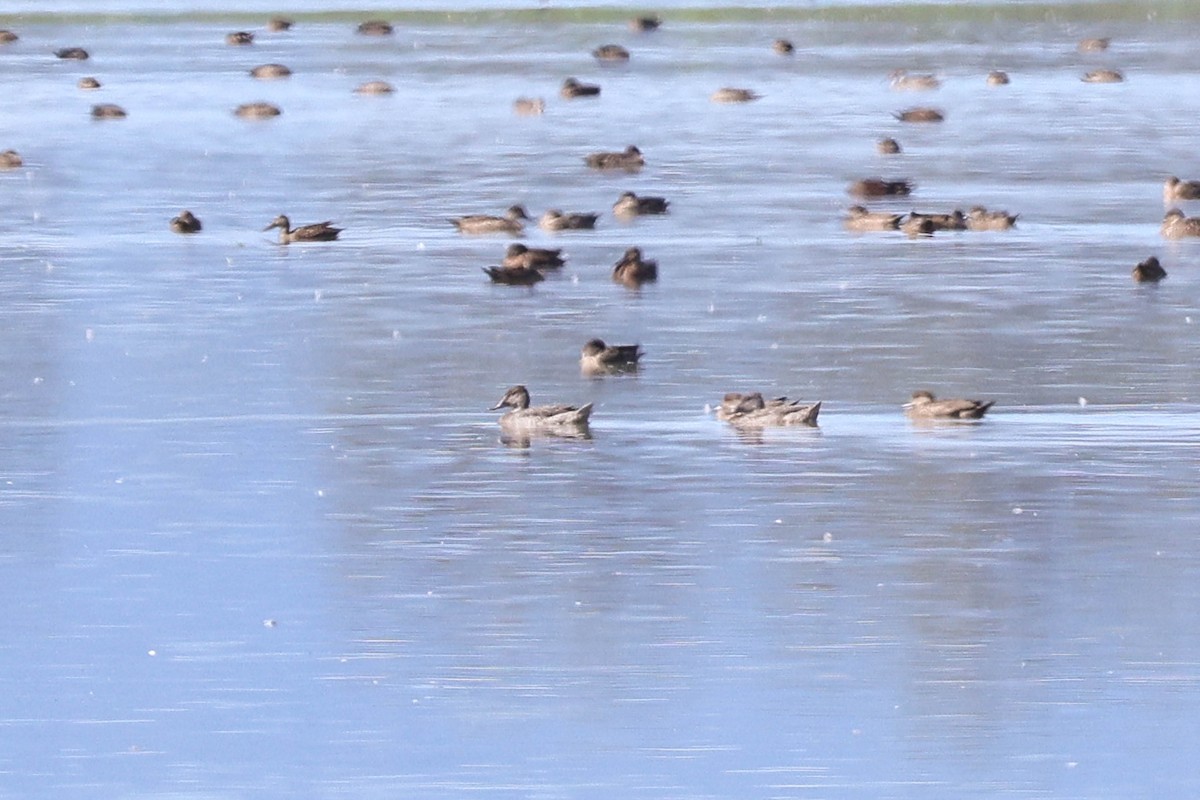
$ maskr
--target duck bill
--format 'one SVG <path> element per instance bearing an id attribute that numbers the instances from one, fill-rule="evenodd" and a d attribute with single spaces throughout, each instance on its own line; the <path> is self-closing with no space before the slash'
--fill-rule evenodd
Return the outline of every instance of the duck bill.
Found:
<path id="1" fill-rule="evenodd" d="M 264 232 L 272 230 L 274 228 L 278 227 L 278 223 L 272 223 L 264 228 L 263 231 Z"/>
<path id="2" fill-rule="evenodd" d="M 496 405 L 488 409 L 488 410 L 492 411 L 499 410 L 505 407 L 505 403 L 502 401 Z"/>

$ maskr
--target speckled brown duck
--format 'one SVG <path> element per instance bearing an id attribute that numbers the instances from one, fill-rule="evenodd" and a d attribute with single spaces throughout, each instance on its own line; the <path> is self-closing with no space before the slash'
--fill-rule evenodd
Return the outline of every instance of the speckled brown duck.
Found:
<path id="1" fill-rule="evenodd" d="M 8 149 L 0 153 L 0 169 L 14 169 L 23 166 L 23 160 L 16 150 Z"/>
<path id="2" fill-rule="evenodd" d="M 592 403 L 579 406 L 560 404 L 537 406 L 531 406 L 530 394 L 525 386 L 517 385 L 508 389 L 501 400 L 489 410 L 511 409 L 499 418 L 498 422 L 501 427 L 517 433 L 554 433 L 563 432 L 570 434 L 587 428 L 592 410 Z"/>
<path id="3" fill-rule="evenodd" d="M 173 232 L 181 234 L 194 234 L 202 231 L 202 222 L 189 210 L 182 210 L 180 214 L 174 217 L 170 220 L 169 227 Z"/>
<path id="4" fill-rule="evenodd" d="M 903 214 L 888 212 L 873 212 L 860 205 L 855 205 L 848 208 L 842 224 L 848 231 L 861 232 L 890 231 L 899 229 Z"/>
<path id="5" fill-rule="evenodd" d="M 319 242 L 336 240 L 343 229 L 332 226 L 331 222 L 327 221 L 303 225 L 293 229 L 289 219 L 286 215 L 280 215 L 264 228 L 264 232 L 276 228 L 280 230 L 279 243 L 283 245 L 300 242 Z"/>
<path id="6" fill-rule="evenodd" d="M 1132 271 L 1133 281 L 1155 283 L 1167 278 L 1167 273 L 1156 257 L 1152 256 L 1136 265 Z"/>
<path id="7" fill-rule="evenodd" d="M 625 47 L 615 44 L 607 44 L 596 48 L 592 52 L 593 57 L 602 62 L 627 62 L 630 58 L 630 53 Z"/>
<path id="8" fill-rule="evenodd" d="M 974 206 L 969 211 L 966 217 L 966 224 L 968 229 L 974 231 L 1001 231 L 1008 230 L 1014 227 L 1020 215 L 1009 213 L 1003 210 L 989 210 L 982 206 Z"/>
<path id="9" fill-rule="evenodd" d="M 665 198 L 652 196 L 639 196 L 630 190 L 622 193 L 613 206 L 613 215 L 626 218 L 644 215 L 659 215 L 668 213 L 669 202 Z"/>
<path id="10" fill-rule="evenodd" d="M 1179 208 L 1172 208 L 1165 215 L 1159 232 L 1164 238 L 1175 239 L 1200 236 L 1200 218 L 1194 217 L 1187 217 Z"/>
<path id="11" fill-rule="evenodd" d="M 723 87 L 712 94 L 710 98 L 712 102 L 719 103 L 747 103 L 761 98 L 761 95 L 747 88 Z"/>
<path id="12" fill-rule="evenodd" d="M 914 123 L 940 123 L 945 120 L 945 116 L 943 112 L 937 109 L 929 107 L 916 107 L 903 110 L 894 114 L 895 118 L 901 122 Z"/>
<path id="13" fill-rule="evenodd" d="M 927 73 L 914 74 L 902 69 L 892 71 L 890 78 L 890 85 L 892 89 L 900 91 L 927 91 L 939 89 L 942 81 L 934 75 Z"/>
<path id="14" fill-rule="evenodd" d="M 507 249 L 501 265 L 506 268 L 530 268 L 539 270 L 556 269 L 562 267 L 565 263 L 561 249 L 539 248 L 531 248 L 522 243 L 512 243 Z"/>
<path id="15" fill-rule="evenodd" d="M 601 375 L 635 371 L 638 367 L 639 360 L 643 354 L 640 345 L 607 345 L 603 340 L 596 338 L 588 341 L 581 350 L 580 364 L 582 372 L 588 375 Z"/>
<path id="16" fill-rule="evenodd" d="M 616 263 L 612 275 L 614 281 L 632 287 L 638 287 L 644 283 L 656 281 L 658 276 L 658 266 L 656 261 L 644 259 L 641 249 L 637 247 L 632 247 L 627 249 L 621 259 Z"/>
<path id="17" fill-rule="evenodd" d="M 912 417 L 934 419 L 958 419 L 965 420 L 982 418 L 993 405 L 995 401 L 983 401 L 968 399 L 937 399 L 933 393 L 927 390 L 918 390 L 912 394 L 910 401 L 903 406 L 907 413 Z"/>
<path id="18" fill-rule="evenodd" d="M 486 234 L 502 234 L 519 235 L 524 229 L 524 222 L 530 219 L 528 213 L 523 206 L 518 204 L 509 207 L 503 216 L 476 214 L 452 219 L 451 223 L 462 233 L 475 235 Z"/>
<path id="19" fill-rule="evenodd" d="M 795 425 L 816 426 L 822 403 L 804 404 L 798 401 L 790 401 L 785 396 L 766 400 L 760 392 L 746 394 L 732 392 L 725 395 L 717 409 L 717 418 L 740 428 L 758 428 Z"/>
<path id="20" fill-rule="evenodd" d="M 1182 180 L 1175 176 L 1171 176 L 1164 181 L 1163 198 L 1164 204 L 1169 205 L 1175 202 L 1200 199 L 1200 181 L 1192 180 Z"/>
<path id="21" fill-rule="evenodd" d="M 555 232 L 569 230 L 590 230 L 595 228 L 599 215 L 591 213 L 565 213 L 558 209 L 549 209 L 540 218 L 539 225 L 544 231 Z"/>
<path id="22" fill-rule="evenodd" d="M 643 153 L 634 145 L 628 145 L 624 151 L 615 152 L 611 151 L 605 151 L 593 153 L 585 157 L 585 163 L 593 169 L 608 170 L 617 170 L 636 171 L 641 169 L 645 163 Z"/>

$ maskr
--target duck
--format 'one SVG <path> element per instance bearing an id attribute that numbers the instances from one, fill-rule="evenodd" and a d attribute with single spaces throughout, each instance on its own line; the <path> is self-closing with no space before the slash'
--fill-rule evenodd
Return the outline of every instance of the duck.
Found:
<path id="1" fill-rule="evenodd" d="M 917 225 L 927 220 L 935 231 L 959 231 L 968 229 L 968 222 L 961 210 L 957 209 L 948 213 L 924 213 L 911 211 L 905 224 Z"/>
<path id="2" fill-rule="evenodd" d="M 1168 205 L 1177 201 L 1200 199 L 1200 181 L 1190 180 L 1182 180 L 1174 176 L 1167 178 L 1164 184 L 1163 195 L 1164 204 Z"/>
<path id="3" fill-rule="evenodd" d="M 267 24 L 268 30 L 274 32 L 281 32 L 290 30 L 294 23 L 291 19 L 276 16 L 270 19 Z"/>
<path id="4" fill-rule="evenodd" d="M 92 76 L 86 76 L 79 79 L 77 83 L 77 87 L 82 90 L 96 90 L 101 88 L 101 84 L 99 80 Z"/>
<path id="5" fill-rule="evenodd" d="M 988 73 L 986 80 L 987 86 L 1000 86 L 1009 84 L 1010 80 L 1009 76 L 1005 71 L 999 70 L 993 70 Z"/>
<path id="6" fill-rule="evenodd" d="M 393 86 L 386 81 L 380 80 L 373 80 L 362 83 L 354 89 L 355 94 L 370 95 L 383 95 L 392 94 L 395 90 Z"/>
<path id="7" fill-rule="evenodd" d="M 911 74 L 901 68 L 893 71 L 890 76 L 890 85 L 892 89 L 902 91 L 910 91 L 933 90 L 938 89 L 941 85 L 941 81 L 934 74 Z"/>
<path id="8" fill-rule="evenodd" d="M 646 282 L 656 281 L 658 276 L 657 269 L 657 262 L 652 260 L 644 260 L 640 248 L 632 247 L 627 249 L 622 257 L 616 264 L 613 271 L 613 281 L 635 288 Z"/>
<path id="9" fill-rule="evenodd" d="M 913 185 L 907 179 L 893 180 L 887 180 L 880 178 L 865 178 L 852 182 L 846 191 L 849 195 L 865 198 L 872 198 L 890 196 L 906 196 L 912 193 Z"/>
<path id="10" fill-rule="evenodd" d="M 1110 37 L 1098 37 L 1096 38 L 1085 38 L 1079 41 L 1076 48 L 1080 52 L 1101 52 L 1108 49 L 1111 41 Z"/>
<path id="11" fill-rule="evenodd" d="M 847 214 L 843 219 L 843 225 L 847 230 L 859 232 L 898 230 L 903 215 L 889 212 L 872 212 L 860 205 L 855 205 L 847 209 Z"/>
<path id="12" fill-rule="evenodd" d="M 509 245 L 502 261 L 502 267 L 509 268 L 527 267 L 539 270 L 554 269 L 561 267 L 565 264 L 561 249 L 537 248 L 531 248 L 521 243 L 514 243 Z"/>
<path id="13" fill-rule="evenodd" d="M 537 98 L 519 97 L 513 103 L 513 109 L 516 114 L 524 116 L 537 116 L 544 113 L 546 104 L 543 98 Z"/>
<path id="14" fill-rule="evenodd" d="M 573 99 L 581 97 L 593 97 L 598 96 L 601 92 L 601 86 L 592 84 L 585 84 L 572 77 L 566 78 L 560 88 L 560 96 L 564 99 Z"/>
<path id="15" fill-rule="evenodd" d="M 506 266 L 496 267 L 483 267 L 484 272 L 488 275 L 493 283 L 527 286 L 543 281 L 545 277 L 540 270 L 529 266 Z"/>
<path id="16" fill-rule="evenodd" d="M 1014 227 L 1019 215 L 1010 214 L 1006 211 L 990 211 L 982 206 L 973 206 L 969 211 L 966 218 L 967 229 L 974 231 L 999 231 L 1008 230 Z"/>
<path id="17" fill-rule="evenodd" d="M 279 107 L 267 102 L 254 102 L 237 106 L 234 111 L 235 116 L 246 119 L 269 119 L 281 115 L 282 111 Z"/>
<path id="18" fill-rule="evenodd" d="M 629 28 L 635 32 L 645 33 L 657 30 L 662 25 L 662 20 L 656 16 L 640 16 L 634 18 L 629 21 Z"/>
<path id="19" fill-rule="evenodd" d="M 7 44 L 15 42 L 19 40 L 19 35 L 9 29 L 0 29 L 0 44 Z"/>
<path id="20" fill-rule="evenodd" d="M 748 393 L 732 392 L 725 394 L 717 410 L 717 418 L 740 428 L 754 428 L 795 425 L 816 426 L 822 402 L 805 405 L 797 401 L 790 401 L 785 397 L 774 398 L 769 401 L 765 400 L 760 392 Z"/>
<path id="21" fill-rule="evenodd" d="M 87 60 L 90 56 L 86 49 L 79 47 L 68 47 L 55 51 L 55 56 L 60 59 L 69 60 Z"/>
<path id="22" fill-rule="evenodd" d="M 0 169 L 14 169 L 23 166 L 23 161 L 19 154 L 15 150 L 9 149 L 0 153 Z"/>
<path id="23" fill-rule="evenodd" d="M 995 402 L 966 399 L 937 399 L 933 393 L 927 390 L 918 390 L 912 394 L 910 401 L 903 406 L 911 417 L 957 419 L 981 419 Z"/>
<path id="24" fill-rule="evenodd" d="M 96 119 L 121 119 L 126 117 L 127 113 L 121 106 L 114 104 L 97 104 L 92 107 L 91 112 L 91 116 Z"/>
<path id="25" fill-rule="evenodd" d="M 641 152 L 635 145 L 629 145 L 623 152 L 611 152 L 605 151 L 593 153 L 585 157 L 585 163 L 591 168 L 604 170 L 613 169 L 623 169 L 629 171 L 636 171 L 642 168 L 645 162 Z"/>
<path id="26" fill-rule="evenodd" d="M 599 47 L 592 51 L 593 57 L 600 61 L 616 62 L 621 61 L 628 61 L 630 57 L 629 51 L 625 48 L 619 45 L 613 44 L 607 44 Z"/>
<path id="27" fill-rule="evenodd" d="M 512 409 L 500 417 L 498 421 L 501 428 L 517 432 L 558 432 L 568 435 L 586 432 L 593 406 L 589 403 L 582 406 L 559 404 L 540 406 L 530 406 L 530 394 L 524 385 L 516 385 L 509 388 L 497 404 L 490 409 L 494 411 L 504 408 Z"/>
<path id="28" fill-rule="evenodd" d="M 254 41 L 254 34 L 246 31 L 238 31 L 229 33 L 225 37 L 225 44 L 239 46 L 252 45 Z"/>
<path id="29" fill-rule="evenodd" d="M 619 217 L 631 217 L 641 215 L 659 215 L 668 213 L 669 202 L 665 198 L 650 196 L 639 196 L 631 191 L 624 191 L 613 205 L 613 214 Z"/>
<path id="30" fill-rule="evenodd" d="M 263 230 L 264 232 L 276 228 L 280 229 L 279 243 L 283 245 L 295 242 L 311 242 L 336 240 L 343 229 L 332 227 L 331 222 L 327 221 L 305 225 L 292 229 L 289 218 L 285 215 L 279 215 L 267 226 Z"/>
<path id="31" fill-rule="evenodd" d="M 782 38 L 773 40 L 772 49 L 776 54 L 786 56 L 793 55 L 795 50 L 795 46 L 790 40 Z"/>
<path id="32" fill-rule="evenodd" d="M 267 80 L 285 78 L 291 76 L 293 70 L 282 64 L 270 63 L 257 66 L 249 71 L 251 77 L 262 80 Z"/>
<path id="33" fill-rule="evenodd" d="M 1119 71 L 1111 69 L 1100 69 L 1087 72 L 1081 79 L 1083 82 L 1094 83 L 1115 83 L 1124 82 L 1124 75 Z"/>
<path id="34" fill-rule="evenodd" d="M 893 155 L 901 153 L 902 149 L 899 143 L 893 138 L 888 137 L 878 140 L 876 144 L 876 149 L 879 154 L 884 155 Z"/>
<path id="35" fill-rule="evenodd" d="M 193 234 L 201 231 L 202 227 L 201 221 L 189 210 L 184 210 L 177 216 L 172 218 L 169 223 L 170 229 L 174 232 L 182 234 Z"/>
<path id="36" fill-rule="evenodd" d="M 460 233 L 469 234 L 482 234 L 505 233 L 518 236 L 524 229 L 524 221 L 531 219 L 523 206 L 518 204 L 509 207 L 504 216 L 497 216 L 478 214 L 464 216 L 450 220 Z"/>
<path id="37" fill-rule="evenodd" d="M 394 31 L 393 25 L 383 20 L 368 20 L 358 25 L 356 31 L 358 34 L 372 36 L 382 36 L 391 35 Z"/>
<path id="38" fill-rule="evenodd" d="M 1180 209 L 1172 208 L 1165 214 L 1160 230 L 1161 235 L 1165 238 L 1173 239 L 1200 236 L 1200 217 L 1186 217 Z"/>
<path id="39" fill-rule="evenodd" d="M 942 111 L 929 107 L 915 107 L 898 112 L 894 115 L 896 119 L 903 122 L 918 123 L 939 123 L 944 121 L 945 117 Z"/>
<path id="40" fill-rule="evenodd" d="M 558 209 L 549 209 L 539 219 L 539 226 L 544 230 L 551 232 L 566 230 L 573 230 L 594 229 L 599 216 L 598 214 L 584 213 L 564 213 Z"/>
<path id="41" fill-rule="evenodd" d="M 761 98 L 762 96 L 749 89 L 729 87 L 723 87 L 715 92 L 710 98 L 712 102 L 721 103 L 741 103 L 750 102 Z"/>
<path id="42" fill-rule="evenodd" d="M 918 215 L 905 218 L 899 227 L 905 234 L 911 238 L 933 236 L 938 229 L 934 222 L 928 217 Z"/>
<path id="43" fill-rule="evenodd" d="M 596 375 L 635 371 L 638 367 L 638 362 L 643 353 L 639 345 L 608 345 L 601 339 L 595 338 L 590 340 L 582 347 L 580 361 L 582 372 L 589 375 Z"/>
<path id="44" fill-rule="evenodd" d="M 1156 257 L 1151 256 L 1134 267 L 1132 271 L 1132 277 L 1135 282 L 1149 282 L 1156 283 L 1166 278 L 1167 273 Z"/>

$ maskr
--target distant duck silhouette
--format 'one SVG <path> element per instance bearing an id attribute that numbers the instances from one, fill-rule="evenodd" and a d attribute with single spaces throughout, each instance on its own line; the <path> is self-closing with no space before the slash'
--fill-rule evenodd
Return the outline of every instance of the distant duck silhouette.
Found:
<path id="1" fill-rule="evenodd" d="M 15 150 L 10 149 L 0 152 L 0 169 L 14 169 L 23 166 L 23 160 Z"/>
<path id="2" fill-rule="evenodd" d="M 661 26 L 662 20 L 656 16 L 640 16 L 634 18 L 629 21 L 629 27 L 635 32 L 643 33 L 655 31 Z"/>
<path id="3" fill-rule="evenodd" d="M 90 57 L 88 51 L 79 47 L 68 47 L 55 51 L 55 56 L 60 59 L 67 60 L 86 60 Z"/>
<path id="4" fill-rule="evenodd" d="M 917 107 L 904 110 L 895 114 L 895 118 L 902 122 L 917 123 L 939 123 L 944 121 L 945 117 L 943 113 L 936 109 L 928 107 Z"/>
<path id="5" fill-rule="evenodd" d="M 635 171 L 641 169 L 645 162 L 641 152 L 635 145 L 630 145 L 622 152 L 612 152 L 608 151 L 593 153 L 585 157 L 585 163 L 591 168 L 604 170 L 623 169 L 627 171 Z"/>
<path id="6" fill-rule="evenodd" d="M 795 50 L 794 44 L 788 39 L 778 38 L 772 44 L 772 50 L 777 54 L 786 56 L 789 55 L 793 55 Z"/>
<path id="7" fill-rule="evenodd" d="M 230 32 L 225 37 L 226 44 L 238 46 L 252 45 L 254 42 L 254 34 L 244 31 Z"/>
<path id="8" fill-rule="evenodd" d="M 598 60 L 611 62 L 618 61 L 628 61 L 630 57 L 629 51 L 625 48 L 619 45 L 613 44 L 608 44 L 599 47 L 592 51 L 592 55 Z"/>
<path id="9" fill-rule="evenodd" d="M 848 230 L 858 232 L 898 230 L 903 214 L 887 212 L 872 212 L 860 205 L 854 205 L 849 208 L 843 220 L 844 227 Z"/>
<path id="10" fill-rule="evenodd" d="M 762 96 L 749 89 L 729 87 L 725 87 L 718 90 L 711 96 L 711 101 L 719 103 L 741 103 L 750 102 L 758 99 Z"/>
<path id="11" fill-rule="evenodd" d="M 935 90 L 941 86 L 941 82 L 934 74 L 911 74 L 901 69 L 892 72 L 890 78 L 890 85 L 892 89 L 906 91 Z"/>
<path id="12" fill-rule="evenodd" d="M 1006 72 L 999 70 L 993 70 L 988 73 L 986 80 L 987 85 L 992 86 L 998 86 L 1010 84 L 1010 78 Z"/>
<path id="13" fill-rule="evenodd" d="M 974 206 L 969 211 L 966 219 L 967 229 L 974 231 L 1000 231 L 1014 228 L 1019 215 L 1011 214 L 1005 211 L 990 211 L 981 206 Z"/>
<path id="14" fill-rule="evenodd" d="M 502 266 L 500 267 L 486 267 L 482 270 L 487 274 L 493 283 L 511 285 L 528 286 L 543 281 L 545 277 L 540 270 L 529 266 Z"/>
<path id="15" fill-rule="evenodd" d="M 97 104 L 92 107 L 91 112 L 91 116 L 96 119 L 122 119 L 126 117 L 127 113 L 121 106 L 114 104 Z"/>
<path id="16" fill-rule="evenodd" d="M 865 178 L 852 182 L 847 190 L 849 195 L 865 198 L 873 198 L 889 196 L 906 196 L 912 193 L 913 185 L 907 180 L 887 180 L 880 178 Z"/>
<path id="17" fill-rule="evenodd" d="M 515 100 L 513 104 L 513 109 L 516 114 L 526 116 L 535 116 L 543 114 L 546 106 L 545 101 L 541 98 L 534 98 L 520 97 Z"/>
<path id="18" fill-rule="evenodd" d="M 369 20 L 358 25 L 356 30 L 358 34 L 370 36 L 382 36 L 391 35 L 394 31 L 393 26 L 389 23 L 383 20 Z"/>
<path id="19" fill-rule="evenodd" d="M 1152 256 L 1135 266 L 1132 271 L 1132 277 L 1135 282 L 1157 282 L 1167 278 L 1167 273 L 1156 257 Z"/>
<path id="20" fill-rule="evenodd" d="M 892 155 L 901 153 L 901 145 L 893 138 L 884 138 L 877 141 L 876 148 L 878 153 L 884 155 Z"/>
<path id="21" fill-rule="evenodd" d="M 1095 83 L 1115 83 L 1124 82 L 1124 75 L 1119 71 L 1111 69 L 1100 69 L 1087 72 L 1082 78 L 1082 82 Z"/>
<path id="22" fill-rule="evenodd" d="M 292 73 L 291 69 L 281 64 L 271 63 L 257 66 L 250 70 L 249 74 L 256 79 L 268 80 L 289 77 Z"/>
<path id="23" fill-rule="evenodd" d="M 82 90 L 96 90 L 101 88 L 101 84 L 99 80 L 91 76 L 86 76 L 79 79 L 77 83 L 77 87 Z"/>
<path id="24" fill-rule="evenodd" d="M 594 97 L 600 94 L 601 90 L 600 86 L 592 84 L 585 84 L 572 77 L 565 79 L 560 89 L 560 96 L 564 99 L 573 99 L 583 97 Z"/>
<path id="25" fill-rule="evenodd" d="M 1165 180 L 1163 194 L 1164 204 L 1168 205 L 1175 202 L 1200 199 L 1200 181 L 1190 180 L 1182 180 L 1172 175 Z"/>
<path id="26" fill-rule="evenodd" d="M 169 225 L 170 229 L 174 232 L 182 234 L 192 234 L 200 232 L 202 229 L 201 221 L 189 210 L 184 210 L 177 216 L 171 219 Z"/>
<path id="27" fill-rule="evenodd" d="M 282 111 L 279 107 L 267 102 L 254 102 L 252 103 L 242 104 L 235 108 L 234 112 L 235 116 L 246 119 L 270 119 L 281 115 Z"/>

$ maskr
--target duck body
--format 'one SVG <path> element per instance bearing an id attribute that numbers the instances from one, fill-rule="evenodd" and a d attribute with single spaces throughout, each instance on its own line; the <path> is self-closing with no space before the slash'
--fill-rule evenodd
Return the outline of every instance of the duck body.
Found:
<path id="1" fill-rule="evenodd" d="M 864 178 L 853 182 L 847 189 L 847 193 L 853 196 L 864 198 L 873 198 L 891 196 L 906 196 L 912 193 L 913 185 L 907 180 L 887 180 L 880 178 Z"/>
<path id="2" fill-rule="evenodd" d="M 98 104 L 92 106 L 91 115 L 95 119 L 122 119 L 126 117 L 127 113 L 121 106 L 114 104 Z"/>
<path id="3" fill-rule="evenodd" d="M 585 374 L 596 375 L 635 371 L 638 366 L 638 362 L 643 353 L 639 345 L 607 345 L 602 339 L 591 339 L 582 347 L 580 361 L 581 369 Z"/>
<path id="4" fill-rule="evenodd" d="M 981 206 L 974 206 L 969 211 L 966 217 L 966 224 L 968 229 L 974 231 L 999 231 L 1008 230 L 1014 227 L 1019 216 L 1005 211 L 990 211 Z"/>
<path id="5" fill-rule="evenodd" d="M 617 152 L 605 151 L 593 153 L 585 157 L 585 163 L 593 169 L 608 170 L 623 169 L 629 171 L 636 171 L 641 169 L 645 162 L 641 152 L 635 145 L 630 145 L 623 151 Z"/>
<path id="6" fill-rule="evenodd" d="M 909 402 L 903 407 L 911 417 L 926 418 L 959 419 L 981 419 L 995 402 L 964 399 L 936 399 L 933 393 L 926 390 L 915 391 Z"/>
<path id="7" fill-rule="evenodd" d="M 593 57 L 601 61 L 617 62 L 622 61 L 628 61 L 630 57 L 629 51 L 625 48 L 619 45 L 613 44 L 606 44 L 595 49 L 592 52 Z"/>
<path id="8" fill-rule="evenodd" d="M 264 80 L 269 80 L 289 77 L 292 73 L 291 69 L 282 64 L 272 63 L 257 66 L 250 70 L 250 76 L 257 79 Z"/>
<path id="9" fill-rule="evenodd" d="M 785 397 L 774 398 L 768 401 L 758 392 L 747 394 L 732 392 L 725 395 L 717 410 L 717 418 L 740 428 L 755 428 L 797 425 L 815 426 L 822 405 L 820 401 L 806 405 L 796 401 L 790 401 Z"/>
<path id="10" fill-rule="evenodd" d="M 253 45 L 254 41 L 254 34 L 246 31 L 237 31 L 229 33 L 225 37 L 225 42 L 230 45 L 237 46 Z"/>
<path id="11" fill-rule="evenodd" d="M 889 212 L 872 212 L 860 205 L 856 205 L 849 208 L 843 220 L 844 227 L 850 231 L 865 232 L 898 230 L 903 215 Z"/>
<path id="12" fill-rule="evenodd" d="M 513 235 L 519 235 L 524 229 L 524 221 L 529 219 L 527 211 L 520 205 L 514 205 L 507 210 L 504 216 L 482 215 L 468 215 L 450 220 L 460 233 L 473 235 L 503 233 Z"/>
<path id="13" fill-rule="evenodd" d="M 85 60 L 89 59 L 90 55 L 84 48 L 76 47 L 68 47 L 55 51 L 55 56 L 60 59 L 69 60 Z"/>
<path id="14" fill-rule="evenodd" d="M 484 267 L 484 271 L 490 278 L 493 283 L 508 285 L 529 286 L 545 280 L 544 276 L 540 270 L 529 266 L 519 266 L 503 267 Z"/>
<path id="15" fill-rule="evenodd" d="M 636 287 L 646 282 L 657 281 L 657 261 L 643 259 L 641 248 L 633 247 L 628 249 L 615 266 L 613 272 L 613 280 L 631 287 Z"/>
<path id="16" fill-rule="evenodd" d="M 358 34 L 370 36 L 384 36 L 391 35 L 394 31 L 393 25 L 383 20 L 368 20 L 358 25 L 356 31 Z"/>
<path id="17" fill-rule="evenodd" d="M 237 117 L 248 119 L 267 119 L 279 116 L 283 113 L 279 107 L 267 102 L 254 102 L 252 103 L 242 104 L 235 108 L 234 113 Z"/>
<path id="18" fill-rule="evenodd" d="M 967 219 L 959 209 L 946 213 L 924 213 L 913 211 L 909 214 L 902 226 L 907 230 L 907 226 L 917 226 L 930 227 L 934 231 L 960 231 L 969 229 Z"/>
<path id="19" fill-rule="evenodd" d="M 169 223 L 170 229 L 174 232 L 182 234 L 192 234 L 200 232 L 202 229 L 201 221 L 189 210 L 184 210 L 177 216 L 172 218 Z"/>
<path id="20" fill-rule="evenodd" d="M 562 404 L 539 406 L 530 406 L 530 394 L 524 385 L 519 385 L 509 388 L 499 402 L 489 410 L 512 409 L 501 416 L 498 421 L 502 429 L 518 433 L 556 433 L 568 435 L 585 432 L 589 423 L 592 406 L 591 402 L 579 407 Z"/>
<path id="21" fill-rule="evenodd" d="M 795 48 L 794 44 L 790 40 L 781 38 L 775 40 L 772 44 L 772 49 L 776 54 L 786 56 L 794 54 Z"/>
<path id="22" fill-rule="evenodd" d="M 1146 282 L 1155 283 L 1166 278 L 1167 274 L 1156 257 L 1152 256 L 1135 266 L 1132 271 L 1132 278 L 1137 282 Z"/>
<path id="23" fill-rule="evenodd" d="M 1171 175 L 1164 183 L 1163 197 L 1164 203 L 1168 205 L 1174 202 L 1200 199 L 1200 181 L 1190 180 L 1183 180 Z"/>
<path id="24" fill-rule="evenodd" d="M 601 92 L 601 87 L 593 84 L 584 84 L 572 77 L 566 78 L 560 88 L 560 96 L 564 99 L 574 99 L 582 97 L 597 97 Z"/>
<path id="25" fill-rule="evenodd" d="M 1122 73 L 1116 70 L 1108 69 L 1099 69 L 1090 71 L 1083 76 L 1081 80 L 1088 83 L 1117 83 L 1125 81 Z"/>
<path id="26" fill-rule="evenodd" d="M 539 226 L 543 229 L 550 232 L 566 230 L 587 230 L 594 229 L 599 215 L 587 213 L 564 213 L 557 209 L 552 209 L 545 212 L 540 219 Z"/>
<path id="27" fill-rule="evenodd" d="M 937 109 L 926 107 L 918 107 L 904 110 L 895 114 L 896 119 L 903 122 L 916 123 L 939 123 L 944 121 L 945 117 L 943 113 Z"/>
<path id="28" fill-rule="evenodd" d="M 513 104 L 513 109 L 516 114 L 524 116 L 537 116 L 543 114 L 545 110 L 545 101 L 541 98 L 518 97 Z"/>
<path id="29" fill-rule="evenodd" d="M 284 245 L 296 242 L 312 242 L 336 240 L 343 229 L 332 226 L 330 221 L 308 224 L 292 229 L 289 218 L 285 215 L 280 215 L 269 225 L 262 230 L 268 231 L 274 228 L 280 228 L 279 243 Z"/>
<path id="30" fill-rule="evenodd" d="M 632 192 L 628 191 L 621 195 L 613 206 L 613 214 L 620 217 L 630 217 L 642 215 L 659 215 L 668 213 L 669 201 L 661 197 L 641 197 Z"/>
<path id="31" fill-rule="evenodd" d="M 1172 208 L 1165 216 L 1160 229 L 1160 233 L 1164 238 L 1175 239 L 1200 236 L 1200 218 L 1194 217 L 1186 217 L 1180 209 Z"/>
<path id="32" fill-rule="evenodd" d="M 1010 80 L 1009 76 L 1005 71 L 999 70 L 993 70 L 988 73 L 986 80 L 987 85 L 992 86 L 1000 86 L 1009 84 Z"/>
<path id="33" fill-rule="evenodd" d="M 539 270 L 556 269 L 564 265 L 565 261 L 561 255 L 562 249 L 538 248 L 530 248 L 520 243 L 514 243 L 508 247 L 501 265 L 505 268 L 529 268 Z"/>
<path id="34" fill-rule="evenodd" d="M 911 74 L 904 70 L 896 70 L 891 75 L 890 85 L 892 89 L 902 91 L 918 91 L 937 90 L 941 85 L 940 81 L 934 74 Z"/>
<path id="35" fill-rule="evenodd" d="M 882 155 L 894 155 L 902 152 L 900 144 L 893 138 L 879 139 L 876 145 L 877 152 Z"/>
<path id="36" fill-rule="evenodd" d="M 9 149 L 0 153 L 0 169 L 14 169 L 23 166 L 23 160 L 17 151 Z"/>
<path id="37" fill-rule="evenodd" d="M 742 103 L 749 102 L 760 99 L 760 95 L 749 89 L 730 87 L 723 87 L 715 92 L 711 97 L 711 101 L 719 103 Z"/>

